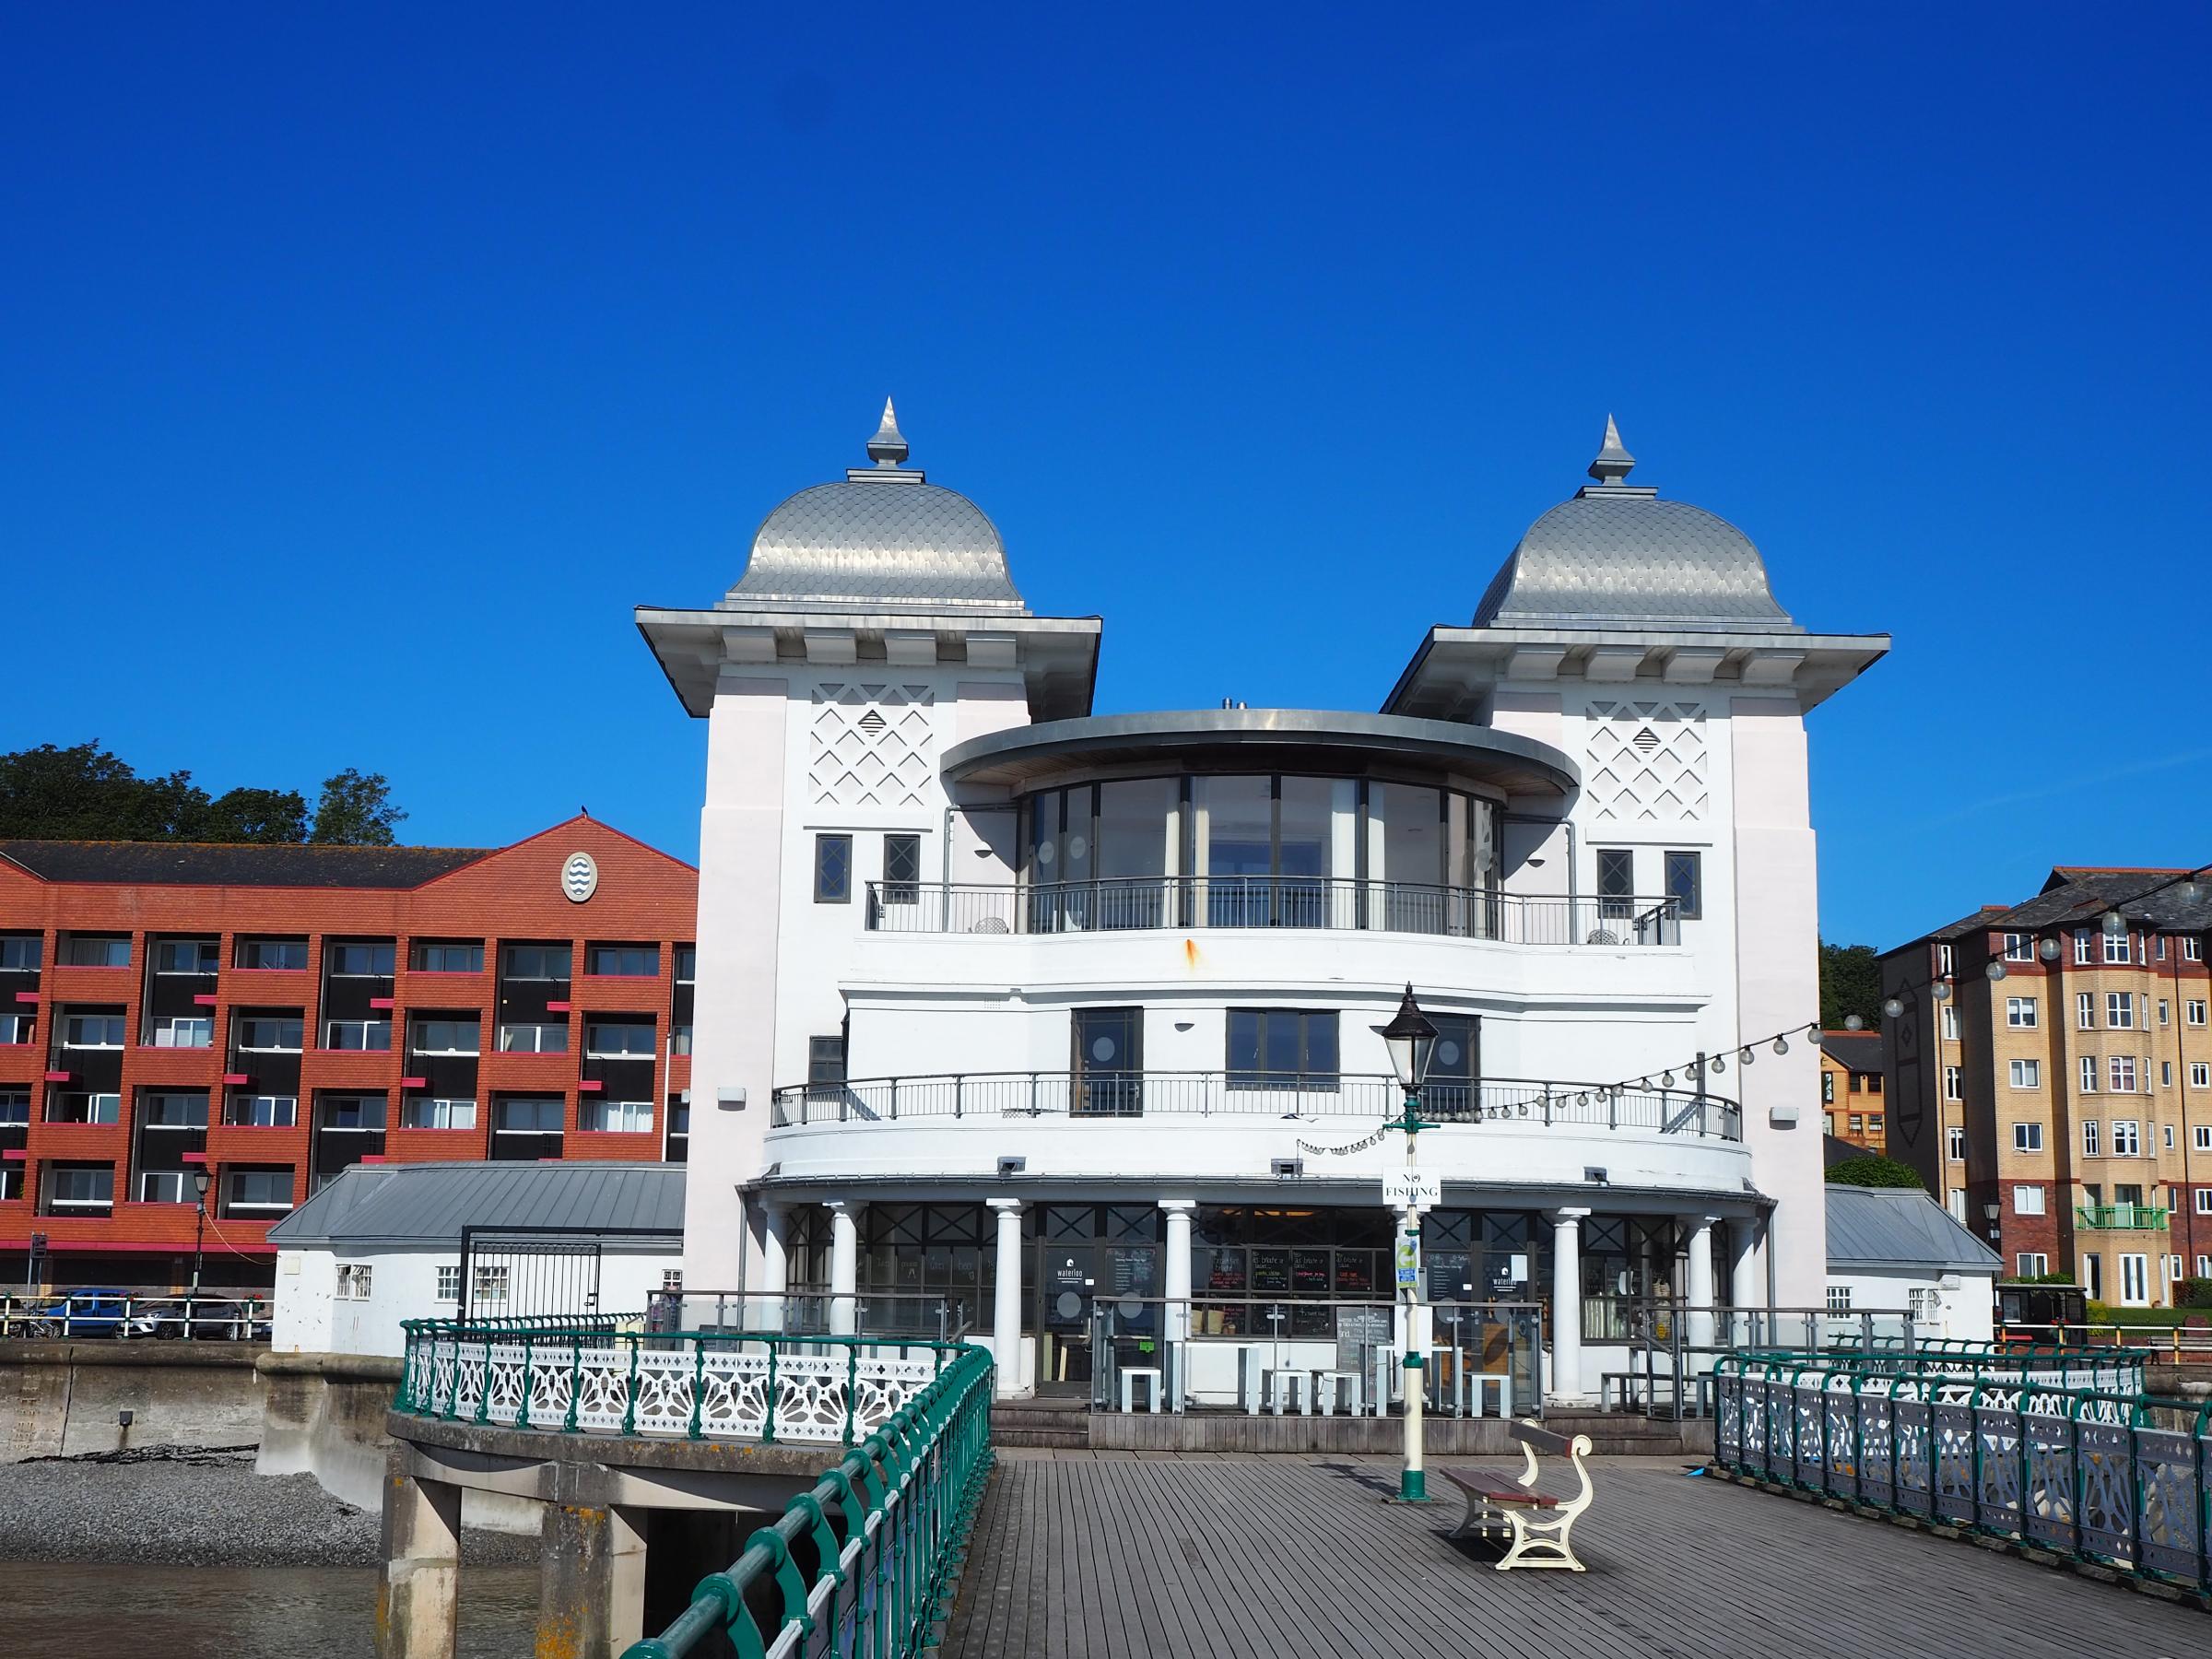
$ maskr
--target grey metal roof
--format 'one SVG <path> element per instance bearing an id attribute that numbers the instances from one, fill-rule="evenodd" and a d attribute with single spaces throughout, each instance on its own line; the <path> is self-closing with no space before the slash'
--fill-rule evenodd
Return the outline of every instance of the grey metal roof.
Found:
<path id="1" fill-rule="evenodd" d="M 1917 1188 L 1874 1188 L 1831 1183 L 1826 1186 L 1826 1235 L 1829 1267 L 1834 1269 L 1912 1269 L 1994 1274 L 2002 1266 L 1999 1256 L 1948 1215 L 1924 1190 Z"/>
<path id="2" fill-rule="evenodd" d="M 680 1240 L 683 1226 L 685 1170 L 681 1164 L 573 1162 L 453 1162 L 353 1166 L 269 1230 L 270 1241 L 284 1249 L 323 1244 L 341 1249 L 458 1244 L 464 1226 L 604 1231 L 647 1230 L 663 1240 Z"/>
<path id="3" fill-rule="evenodd" d="M 1002 538 L 990 519 L 967 496 L 926 482 L 925 473 L 900 465 L 908 452 L 888 399 L 882 425 L 866 448 L 874 465 L 848 471 L 845 480 L 802 489 L 770 512 L 755 535 L 746 571 L 718 609 L 972 611 L 1028 615 L 1026 606 L 1011 581 Z"/>
<path id="4" fill-rule="evenodd" d="M 1884 1071 L 1886 1044 L 1883 1035 L 1877 1031 L 1823 1030 L 1819 1045 L 1831 1060 L 1852 1071 L 1877 1073 Z"/>
<path id="5" fill-rule="evenodd" d="M 1605 446 L 1589 470 L 1599 479 L 1533 523 L 1490 584 L 1473 618 L 1476 626 L 1664 627 L 1697 630 L 1802 631 L 1772 595 L 1762 559 L 1751 540 L 1726 520 L 1688 503 L 1659 500 L 1655 489 L 1619 483 L 1634 465 L 1608 416 Z"/>
<path id="6" fill-rule="evenodd" d="M 412 888 L 487 855 L 483 849 L 401 847 L 9 840 L 0 841 L 0 855 L 46 880 L 57 882 L 343 888 Z"/>

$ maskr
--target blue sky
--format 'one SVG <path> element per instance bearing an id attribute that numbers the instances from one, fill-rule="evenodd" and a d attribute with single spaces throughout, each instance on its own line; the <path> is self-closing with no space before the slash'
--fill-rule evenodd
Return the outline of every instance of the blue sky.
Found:
<path id="1" fill-rule="evenodd" d="M 492 844 L 582 806 L 675 853 L 692 854 L 703 748 L 629 622 L 632 604 L 707 604 L 736 578 L 757 522 L 781 497 L 856 463 L 885 393 L 896 394 L 916 460 L 994 514 L 1034 608 L 1107 617 L 1099 706 L 1375 705 L 1430 623 L 1464 620 L 1524 525 L 1576 486 L 1611 409 L 1647 483 L 1728 515 L 1761 545 L 1782 602 L 1815 629 L 1895 633 L 1894 655 L 1811 720 L 1825 933 L 1884 945 L 1988 900 L 2026 896 L 2051 863 L 2209 859 L 2204 652 L 2207 219 L 2198 197 L 2212 16 L 2204 6 L 1675 7 L 1006 11 L 431 6 L 106 8 L 13 5 L 0 60 L 0 574 L 11 661 L 0 746 L 98 737 L 146 770 L 192 769 L 206 785 L 312 782 L 349 763 L 391 775 L 417 841 Z"/>

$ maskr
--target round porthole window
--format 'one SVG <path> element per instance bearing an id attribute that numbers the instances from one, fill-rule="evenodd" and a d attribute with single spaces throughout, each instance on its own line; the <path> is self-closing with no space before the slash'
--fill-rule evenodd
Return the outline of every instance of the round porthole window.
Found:
<path id="1" fill-rule="evenodd" d="M 1068 850 L 1071 859 L 1081 859 L 1088 852 L 1088 841 L 1086 837 L 1077 833 L 1068 839 Z"/>
<path id="2" fill-rule="evenodd" d="M 1117 1044 L 1112 1037 L 1100 1036 L 1096 1038 L 1090 1047 L 1091 1057 L 1095 1061 L 1101 1064 L 1111 1061 L 1117 1053 Z"/>
<path id="3" fill-rule="evenodd" d="M 1053 863 L 1056 855 L 1055 849 L 1052 843 L 1048 841 L 1038 844 L 1036 851 L 1037 862 L 1041 865 L 1049 865 Z"/>
<path id="4" fill-rule="evenodd" d="M 1434 1057 L 1435 1063 L 1448 1068 L 1456 1070 L 1462 1061 L 1463 1052 L 1459 1044 L 1453 1041 L 1444 1040 L 1437 1043 Z"/>
<path id="5" fill-rule="evenodd" d="M 1055 1301 L 1055 1309 L 1059 1317 L 1071 1320 L 1079 1317 L 1082 1308 L 1082 1299 L 1078 1293 L 1069 1290 L 1061 1292 Z"/>

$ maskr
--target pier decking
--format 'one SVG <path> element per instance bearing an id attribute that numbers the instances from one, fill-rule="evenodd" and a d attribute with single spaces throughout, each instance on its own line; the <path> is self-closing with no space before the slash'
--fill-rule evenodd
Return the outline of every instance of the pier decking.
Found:
<path id="1" fill-rule="evenodd" d="M 2006 1655 L 2066 1659 L 2110 1647 L 2120 1630 L 2130 1652 L 2150 1657 L 2212 1649 L 2212 1615 L 1972 1546 L 1708 1478 L 1686 1478 L 1677 1462 L 1597 1459 L 1598 1502 L 1577 1524 L 1575 1541 L 1590 1572 L 1494 1571 L 1489 1559 L 1445 1541 L 1462 1510 L 1455 1499 L 1411 1509 L 1381 1501 L 1396 1488 L 1396 1465 L 1378 1459 L 1007 1451 L 980 1515 L 945 1651 L 948 1659 L 1088 1659 L 1161 1653 L 1248 1659 L 1377 1659 L 1484 1653 L 1559 1659 L 1791 1655 Z"/>

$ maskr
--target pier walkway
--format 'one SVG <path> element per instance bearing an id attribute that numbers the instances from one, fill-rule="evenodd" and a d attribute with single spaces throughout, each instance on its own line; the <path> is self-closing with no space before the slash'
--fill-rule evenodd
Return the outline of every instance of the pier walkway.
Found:
<path id="1" fill-rule="evenodd" d="M 1396 1465 L 1374 1459 L 1004 1451 L 981 1512 L 945 1650 L 946 1659 L 1102 1659 L 1150 1653 L 1265 1659 L 1430 1659 L 1481 1653 L 1546 1659 L 1752 1659 L 1764 1655 L 2007 1655 L 2009 1659 L 2073 1659 L 2122 1643 L 2141 1659 L 2212 1652 L 2212 1615 L 2063 1571 L 1712 1478 L 1685 1478 L 1681 1463 L 1646 1459 L 1593 1459 L 1599 1500 L 1575 1527 L 1575 1545 L 1590 1571 L 1495 1571 L 1488 1559 L 1445 1541 L 1462 1513 L 1456 1494 L 1421 1509 L 1382 1502 L 1396 1489 Z"/>

